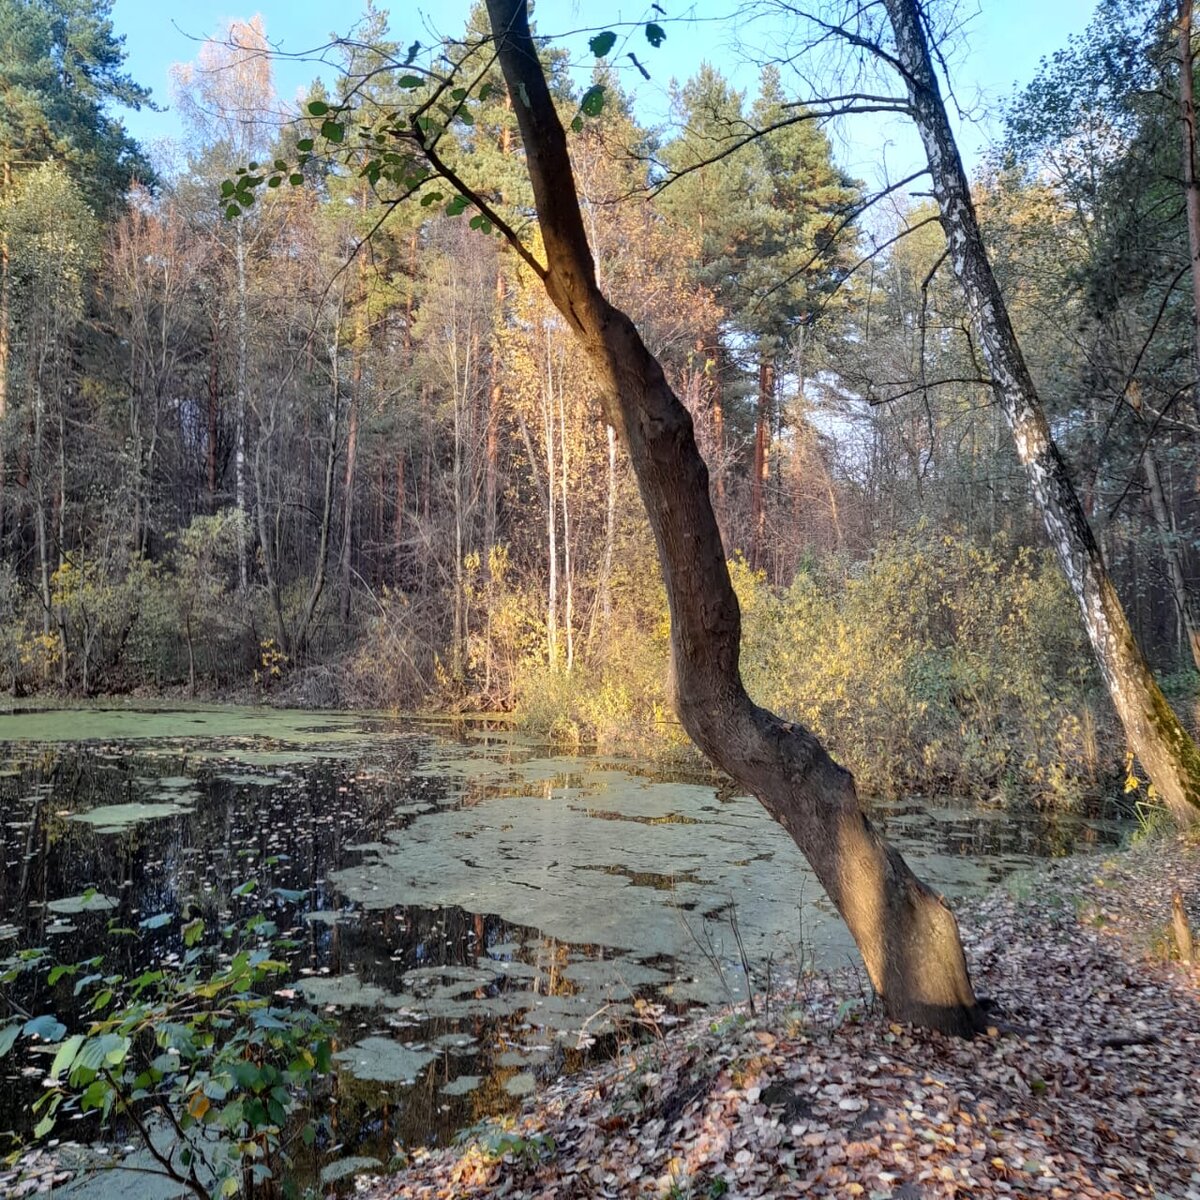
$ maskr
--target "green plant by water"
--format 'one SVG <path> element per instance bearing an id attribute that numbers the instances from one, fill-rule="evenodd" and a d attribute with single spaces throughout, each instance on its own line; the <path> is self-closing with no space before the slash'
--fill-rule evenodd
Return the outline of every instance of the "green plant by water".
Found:
<path id="1" fill-rule="evenodd" d="M 26 949 L 0 962 L 0 987 L 14 1016 L 0 1027 L 0 1058 L 23 1039 L 53 1053 L 43 1093 L 35 1104 L 34 1143 L 45 1143 L 69 1116 L 96 1113 L 104 1130 L 133 1129 L 149 1161 L 143 1169 L 165 1176 L 200 1197 L 292 1195 L 297 1189 L 290 1172 L 298 1147 L 311 1147 L 323 1130 L 316 1101 L 331 1068 L 333 1025 L 310 1009 L 281 1001 L 279 985 L 289 966 L 280 958 L 296 945 L 262 915 L 224 925 L 210 938 L 200 917 L 181 924 L 182 958 L 131 975 L 116 969 L 122 939 L 138 938 L 177 921 L 171 912 L 144 919 L 136 929 L 109 922 L 112 951 L 76 963 L 57 962 L 46 948 Z M 22 1011 L 8 990 L 30 975 L 39 976 L 53 997 L 70 986 L 75 1017 Z M 84 905 L 104 902 L 93 890 L 79 898 Z M 255 885 L 249 880 L 236 891 L 247 895 Z M 15 1146 L 13 1160 L 27 1147 Z"/>

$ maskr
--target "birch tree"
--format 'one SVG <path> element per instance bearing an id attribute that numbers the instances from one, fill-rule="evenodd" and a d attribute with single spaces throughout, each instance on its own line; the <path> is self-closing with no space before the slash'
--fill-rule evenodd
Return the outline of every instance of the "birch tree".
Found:
<path id="1" fill-rule="evenodd" d="M 911 109 L 924 148 L 953 271 L 961 287 L 998 404 L 1004 413 L 1050 540 L 1078 602 L 1098 664 L 1131 747 L 1169 810 L 1184 824 L 1200 819 L 1200 751 L 1163 695 L 1134 636 L 1049 425 L 988 257 L 963 164 L 954 138 L 931 57 L 929 36 L 923 10 L 915 0 L 884 0 L 895 41 L 893 63 L 903 79 Z"/>

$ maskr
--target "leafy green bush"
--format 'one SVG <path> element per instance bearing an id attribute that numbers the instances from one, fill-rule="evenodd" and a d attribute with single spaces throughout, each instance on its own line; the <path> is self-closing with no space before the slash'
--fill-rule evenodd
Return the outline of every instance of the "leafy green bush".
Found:
<path id="1" fill-rule="evenodd" d="M 0 1026 L 0 1057 L 22 1039 L 47 1044 L 54 1052 L 44 1091 L 35 1106 L 34 1140 L 46 1140 L 66 1114 L 97 1112 L 104 1128 L 120 1123 L 132 1126 L 159 1172 L 202 1198 L 250 1194 L 289 1163 L 295 1140 L 311 1146 L 317 1131 L 312 1104 L 302 1113 L 301 1100 L 331 1068 L 332 1026 L 307 1008 L 280 1004 L 273 993 L 280 975 L 289 969 L 272 954 L 289 947 L 262 916 L 223 927 L 219 946 L 204 946 L 204 921 L 198 918 L 182 925 L 183 958 L 130 977 L 99 956 L 74 964 L 54 963 L 44 950 L 24 951 L 1 964 L 0 984 L 10 984 L 26 972 L 42 972 L 49 988 L 73 987 L 72 1005 L 81 1012 L 75 1033 L 54 1013 L 23 1017 Z M 114 942 L 173 924 L 174 914 L 164 913 L 142 920 L 140 930 L 109 928 Z"/>

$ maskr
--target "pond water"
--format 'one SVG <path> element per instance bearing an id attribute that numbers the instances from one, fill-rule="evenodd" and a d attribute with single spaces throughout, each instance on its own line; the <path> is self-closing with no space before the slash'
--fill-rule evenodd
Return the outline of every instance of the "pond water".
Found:
<path id="1" fill-rule="evenodd" d="M 743 951 L 755 988 L 805 965 L 841 965 L 853 959 L 852 945 L 793 844 L 756 804 L 701 773 L 672 775 L 629 759 L 560 755 L 485 721 L 455 725 L 353 714 L 214 707 L 181 711 L 88 710 L 0 715 L 0 953 L 45 945 L 69 963 L 104 950 L 109 920 L 132 926 L 155 914 L 172 916 L 121 950 L 133 967 L 180 955 L 183 921 L 201 914 L 209 926 L 261 911 L 296 939 L 293 988 L 339 1018 L 336 1101 L 339 1152 L 389 1159 L 396 1148 L 442 1142 L 464 1125 L 513 1107 L 541 1082 L 611 1049 L 613 1033 L 652 1012 L 660 1023 L 696 1005 L 721 1005 L 746 995 Z M 1119 825 L 955 805 L 873 805 L 873 813 L 922 877 L 952 897 L 981 892 L 1040 858 L 1117 841 Z M 0 1131 L 28 1129 L 28 1104 L 39 1093 L 39 1066 L 12 1055 L 0 1062 Z M 40 998 L 40 1011 L 69 1007 L 70 987 Z M 74 1137 L 95 1136 L 85 1120 Z"/>

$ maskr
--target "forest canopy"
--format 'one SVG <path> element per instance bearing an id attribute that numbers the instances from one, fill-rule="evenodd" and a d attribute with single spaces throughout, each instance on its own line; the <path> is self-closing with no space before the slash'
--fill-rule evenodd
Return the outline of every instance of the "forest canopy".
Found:
<path id="1" fill-rule="evenodd" d="M 489 217 L 390 144 L 380 156 L 359 135 L 425 103 L 427 70 L 375 10 L 338 50 L 342 75 L 296 104 L 277 95 L 263 21 L 233 21 L 176 71 L 174 102 L 188 121 L 178 166 L 154 172 L 118 117 L 152 98 L 127 75 L 107 4 L 4 0 L 0 23 L 7 103 L 2 121 L 4 278 L 0 346 L 0 682 L 17 692 L 280 693 L 309 703 L 506 709 L 558 739 L 679 747 L 683 739 L 667 699 L 667 607 L 628 463 L 569 330 L 528 263 L 505 248 L 491 217 L 519 226 L 534 258 L 541 255 L 512 105 L 495 62 L 472 73 L 484 13 L 439 46 L 471 86 L 448 92 L 442 163 L 489 203 Z M 757 698 L 817 729 L 868 790 L 957 790 L 1085 805 L 1128 766 L 1068 591 L 1057 577 L 920 183 L 880 194 L 839 167 L 824 119 L 792 120 L 791 80 L 771 64 L 748 90 L 705 61 L 675 87 L 669 122 L 646 126 L 601 33 L 568 48 L 596 62 L 591 84 L 577 85 L 556 42 L 545 53 L 601 286 L 635 323 L 691 415 L 745 620 L 744 674 Z M 1186 720 L 1196 703 L 1196 455 L 1188 249 L 1169 23 L 1149 4 L 1110 6 L 1010 104 L 1005 145 L 975 173 L 973 189 L 989 252 L 1053 430 L 1137 637 Z M 623 50 L 653 65 L 654 39 L 640 26 Z M 649 23 L 666 36 L 687 37 L 687 25 Z"/>

